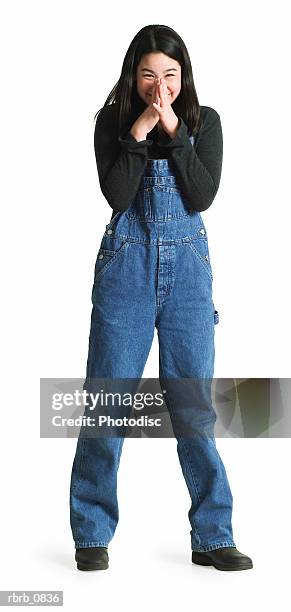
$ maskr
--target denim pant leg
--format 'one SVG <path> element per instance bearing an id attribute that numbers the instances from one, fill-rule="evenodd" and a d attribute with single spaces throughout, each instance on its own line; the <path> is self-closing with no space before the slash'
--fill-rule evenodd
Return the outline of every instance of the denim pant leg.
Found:
<path id="1" fill-rule="evenodd" d="M 152 344 L 155 326 L 155 305 L 154 282 L 149 284 L 145 292 L 143 277 L 148 274 L 148 267 L 156 263 L 151 259 L 154 255 L 152 250 L 126 243 L 130 248 L 122 247 L 122 255 L 115 257 L 112 253 L 119 253 L 120 241 L 116 240 L 109 245 L 103 240 L 99 251 L 103 256 L 101 260 L 97 258 L 92 296 L 93 307 L 92 311 L 86 379 L 84 389 L 90 386 L 89 380 L 108 378 L 117 379 L 127 378 L 140 379 Z M 108 546 L 114 535 L 119 517 L 117 494 L 117 475 L 124 439 L 119 437 L 86 438 L 79 435 L 71 476 L 70 497 L 70 519 L 75 548 L 104 546 Z"/>
<path id="2" fill-rule="evenodd" d="M 157 320 L 160 352 L 160 374 L 161 384 L 167 388 L 166 379 L 191 379 L 208 383 L 208 388 L 211 392 L 211 381 L 213 377 L 215 349 L 214 344 L 214 326 L 217 321 L 217 316 L 212 299 L 212 274 L 193 251 L 189 244 L 176 245 L 174 273 L 172 280 L 171 291 L 164 295 Z M 226 546 L 235 546 L 231 522 L 233 499 L 224 465 L 217 450 L 214 434 L 214 427 L 217 417 L 211 402 L 211 393 L 206 397 L 208 401 L 194 404 L 191 422 L 193 435 L 185 436 L 176 434 L 177 418 L 181 426 L 181 419 L 191 418 L 191 410 L 177 412 L 178 401 L 173 390 L 175 385 L 171 384 L 170 393 L 165 395 L 166 402 L 172 421 L 174 433 L 177 439 L 177 451 L 182 470 L 191 498 L 191 507 L 188 515 L 191 526 L 191 550 L 207 551 Z M 189 424 L 185 421 L 185 428 Z"/>
<path id="3" fill-rule="evenodd" d="M 108 546 L 115 533 L 119 517 L 117 494 L 117 475 L 124 438 L 83 438 L 79 436 L 71 475 L 70 498 L 70 518 L 72 532 L 76 548 Z"/>

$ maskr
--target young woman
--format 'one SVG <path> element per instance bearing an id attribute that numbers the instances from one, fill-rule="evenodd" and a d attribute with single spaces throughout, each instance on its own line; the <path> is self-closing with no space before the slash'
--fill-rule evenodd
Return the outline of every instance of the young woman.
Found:
<path id="1" fill-rule="evenodd" d="M 183 41 L 173 29 L 159 24 L 143 27 L 132 40 L 123 62 L 121 76 L 98 115 L 95 130 L 95 151 L 101 190 L 113 211 L 97 255 L 92 296 L 93 303 L 85 388 L 92 378 L 141 378 L 151 346 L 156 326 L 159 340 L 160 379 L 212 379 L 214 368 L 214 325 L 220 320 L 212 299 L 212 274 L 206 230 L 200 213 L 210 207 L 219 187 L 222 163 L 222 134 L 220 116 L 213 108 L 199 105 L 194 85 L 190 58 Z M 253 567 L 252 560 L 237 550 L 232 531 L 232 496 L 225 469 L 216 446 L 214 431 L 216 416 L 210 398 L 206 407 L 195 403 L 192 410 L 199 435 L 187 436 L 176 434 L 178 456 L 192 502 L 189 515 L 193 564 L 210 565 L 222 570 L 240 570 Z M 86 438 L 79 436 L 72 470 L 70 494 L 70 516 L 78 570 L 104 569 L 108 568 L 108 546 L 114 535 L 119 516 L 117 496 L 117 475 L 124 437 Z M 177 404 L 170 392 L 166 402 L 173 424 L 177 415 Z"/>

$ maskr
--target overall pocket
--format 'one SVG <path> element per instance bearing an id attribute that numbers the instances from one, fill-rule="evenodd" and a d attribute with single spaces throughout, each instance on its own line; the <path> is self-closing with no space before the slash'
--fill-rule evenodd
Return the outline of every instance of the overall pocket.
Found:
<path id="1" fill-rule="evenodd" d="M 208 242 L 207 238 L 203 237 L 198 237 L 188 243 L 192 251 L 201 265 L 208 274 L 211 280 L 213 280 L 213 276 L 211 264 L 209 251 Z"/>
<path id="2" fill-rule="evenodd" d="M 112 248 L 111 249 L 103 247 L 103 239 L 97 255 L 94 272 L 94 280 L 91 297 L 93 300 L 94 290 L 96 285 L 105 274 L 115 263 L 125 252 L 130 243 L 122 241 L 121 240 L 113 239 L 111 240 L 112 244 Z"/>

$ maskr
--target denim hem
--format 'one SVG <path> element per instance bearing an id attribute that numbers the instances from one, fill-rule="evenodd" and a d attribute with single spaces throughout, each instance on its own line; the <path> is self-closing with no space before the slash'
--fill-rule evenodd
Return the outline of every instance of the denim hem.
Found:
<path id="1" fill-rule="evenodd" d="M 219 548 L 230 547 L 236 547 L 236 545 L 233 541 L 229 541 L 229 542 L 216 543 L 209 545 L 197 547 L 195 545 L 191 545 L 192 551 L 197 552 L 205 552 L 214 550 Z"/>
<path id="2" fill-rule="evenodd" d="M 104 547 L 108 548 L 108 544 L 103 542 L 97 542 L 99 541 L 93 542 L 89 542 L 85 543 L 76 541 L 78 542 L 75 542 L 75 548 L 81 548 L 100 547 Z"/>

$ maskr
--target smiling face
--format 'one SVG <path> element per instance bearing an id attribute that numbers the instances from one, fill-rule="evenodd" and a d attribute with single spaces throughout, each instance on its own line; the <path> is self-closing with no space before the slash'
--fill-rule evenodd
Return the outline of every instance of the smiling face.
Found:
<path id="1" fill-rule="evenodd" d="M 143 56 L 137 67 L 136 81 L 138 94 L 147 105 L 152 104 L 156 79 L 162 76 L 171 105 L 178 96 L 181 90 L 181 65 L 175 60 L 161 52 L 153 52 Z"/>

